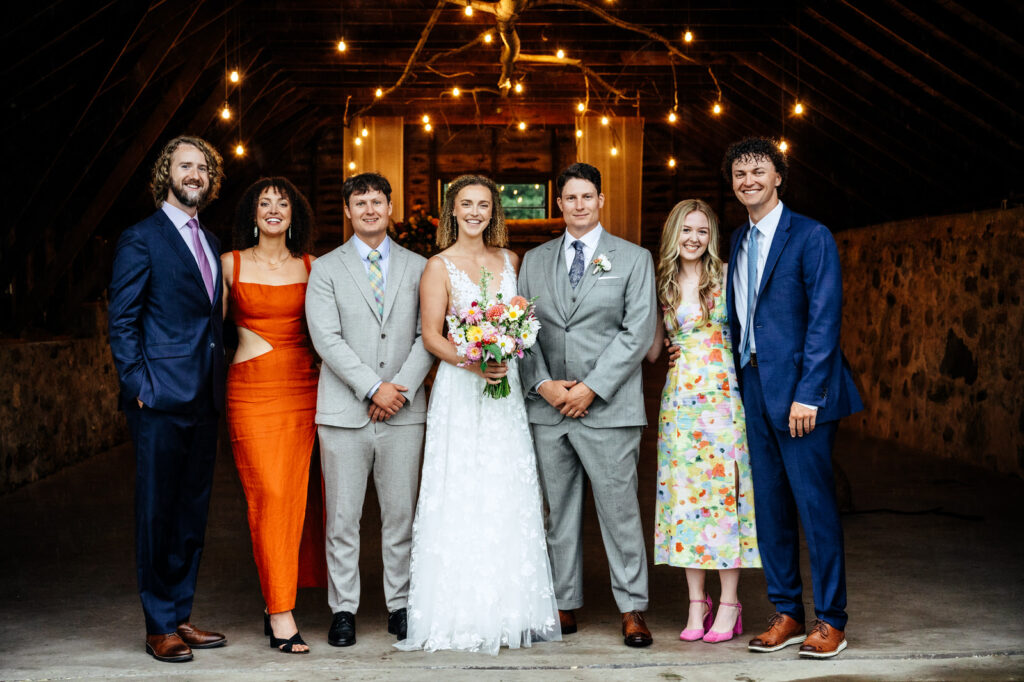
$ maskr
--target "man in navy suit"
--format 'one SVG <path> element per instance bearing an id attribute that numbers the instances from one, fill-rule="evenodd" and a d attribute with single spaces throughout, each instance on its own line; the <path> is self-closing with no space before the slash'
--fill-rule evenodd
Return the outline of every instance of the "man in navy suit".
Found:
<path id="1" fill-rule="evenodd" d="M 830 232 L 822 223 L 792 212 L 779 201 L 788 173 L 787 159 L 772 139 L 750 138 L 730 146 L 723 161 L 723 174 L 749 215 L 748 223 L 733 233 L 728 281 L 729 317 L 746 418 L 753 477 L 757 534 L 769 597 L 776 609 L 767 630 L 749 642 L 750 651 L 769 652 L 800 643 L 800 657 L 829 658 L 846 648 L 846 588 L 842 526 L 836 502 L 831 453 L 839 419 L 863 408 L 840 346 L 842 287 L 838 250 Z M 808 636 L 805 628 L 800 569 L 798 520 L 803 526 L 809 550 L 816 620 Z"/>
<path id="2" fill-rule="evenodd" d="M 222 289 L 218 239 L 199 224 L 198 210 L 216 197 L 222 177 L 222 159 L 213 147 L 200 138 L 181 136 L 166 144 L 154 167 L 151 188 L 158 211 L 122 233 L 117 246 L 109 292 L 109 339 L 121 387 L 120 405 L 126 414 L 136 453 L 136 551 L 138 585 L 147 629 L 146 650 L 158 660 L 172 662 L 192 660 L 192 648 L 210 648 L 225 645 L 225 635 L 198 629 L 190 623 L 197 571 L 203 546 L 216 451 L 219 414 L 223 411 L 225 360 L 222 345 Z"/>

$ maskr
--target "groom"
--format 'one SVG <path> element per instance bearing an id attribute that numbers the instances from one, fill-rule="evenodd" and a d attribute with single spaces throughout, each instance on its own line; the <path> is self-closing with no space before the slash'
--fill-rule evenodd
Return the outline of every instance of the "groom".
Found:
<path id="1" fill-rule="evenodd" d="M 368 477 L 372 471 L 381 510 L 385 597 L 388 610 L 388 631 L 400 640 L 406 638 L 411 539 L 426 415 L 426 401 L 422 382 L 434 362 L 420 339 L 418 284 L 427 260 L 391 241 L 387 234 L 392 210 L 391 185 L 380 173 L 365 173 L 348 178 L 343 185 L 344 212 L 351 222 L 355 236 L 313 263 L 307 288 L 306 309 L 310 337 L 323 362 L 320 374 L 316 417 L 325 485 L 327 563 L 329 575 L 328 598 L 333 617 L 327 640 L 333 646 L 350 646 L 356 643 L 355 618 L 360 598 L 359 559 L 360 523 Z"/>
<path id="2" fill-rule="evenodd" d="M 526 253 L 519 276 L 519 292 L 526 297 L 538 296 L 537 315 L 543 325 L 536 345 L 520 364 L 541 482 L 548 509 L 547 539 L 563 635 L 577 631 L 574 610 L 582 606 L 582 514 L 586 475 L 590 479 L 610 569 L 613 595 L 622 615 L 624 643 L 638 648 L 653 642 L 643 617 L 648 601 L 647 561 L 637 497 L 637 465 L 642 427 L 646 425 L 640 365 L 653 337 L 657 317 L 653 265 L 649 251 L 605 232 L 599 221 L 604 202 L 599 169 L 584 163 L 575 163 L 557 177 L 557 202 L 567 226 L 565 234 Z"/>

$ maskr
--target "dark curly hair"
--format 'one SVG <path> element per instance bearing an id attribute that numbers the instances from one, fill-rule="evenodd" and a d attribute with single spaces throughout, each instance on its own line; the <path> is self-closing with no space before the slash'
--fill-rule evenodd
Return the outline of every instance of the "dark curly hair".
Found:
<path id="1" fill-rule="evenodd" d="M 765 137 L 749 137 L 731 145 L 727 150 L 723 159 L 721 171 L 727 184 L 732 185 L 732 168 L 734 161 L 750 161 L 765 158 L 771 161 L 780 177 L 781 182 L 777 189 L 777 195 L 781 198 L 787 183 L 789 166 L 786 154 L 779 149 L 779 140 Z"/>
<path id="2" fill-rule="evenodd" d="M 458 234 L 458 226 L 454 213 L 456 196 L 464 187 L 477 185 L 487 188 L 491 192 L 492 212 L 491 219 L 482 235 L 484 243 L 489 246 L 504 247 L 508 244 L 507 227 L 499 190 L 491 179 L 480 175 L 462 175 L 454 180 L 448 185 L 443 204 L 436 233 L 436 244 L 441 249 L 446 249 L 456 241 Z"/>
<path id="3" fill-rule="evenodd" d="M 273 189 L 291 201 L 291 215 L 290 236 L 286 236 L 286 245 L 293 257 L 300 257 L 311 250 L 314 234 L 314 219 L 311 207 L 305 196 L 285 177 L 263 177 L 247 188 L 236 209 L 233 233 L 233 249 L 242 250 L 258 244 L 258 239 L 254 234 L 257 204 L 262 193 L 268 189 Z"/>
<path id="4" fill-rule="evenodd" d="M 571 165 L 564 170 L 558 177 L 556 181 L 557 196 L 561 196 L 564 187 L 570 179 L 575 178 L 591 182 L 595 187 L 599 195 L 601 192 L 601 175 L 599 170 L 595 166 L 585 163 L 579 162 Z"/>
<path id="5" fill-rule="evenodd" d="M 153 167 L 150 188 L 155 204 L 159 208 L 166 199 L 171 186 L 170 165 L 174 152 L 183 144 L 194 146 L 202 152 L 206 158 L 209 181 L 209 188 L 198 208 L 202 209 L 217 197 L 224 177 L 223 168 L 223 159 L 213 146 L 201 138 L 192 136 L 182 135 L 171 140 L 164 146 Z"/>

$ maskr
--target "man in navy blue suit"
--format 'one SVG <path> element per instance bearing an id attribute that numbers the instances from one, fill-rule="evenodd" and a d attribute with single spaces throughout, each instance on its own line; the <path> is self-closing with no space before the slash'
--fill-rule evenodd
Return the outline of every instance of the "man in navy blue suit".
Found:
<path id="1" fill-rule="evenodd" d="M 748 212 L 748 223 L 733 233 L 728 281 L 730 327 L 746 416 L 753 480 L 758 541 L 770 599 L 776 608 L 767 631 L 752 639 L 747 648 L 756 652 L 773 652 L 800 643 L 800 657 L 829 658 L 845 649 L 846 605 L 845 565 L 842 528 L 835 495 L 831 453 L 839 419 L 863 408 L 840 346 L 842 283 L 837 246 L 828 228 L 816 221 L 791 211 L 779 201 L 789 172 L 786 158 L 772 139 L 750 138 L 730 146 L 723 161 L 723 174 Z M 803 526 L 809 550 L 816 620 L 809 635 L 806 631 L 799 560 L 798 520 Z"/>
<path id="2" fill-rule="evenodd" d="M 223 411 L 225 359 L 222 344 L 222 288 L 218 239 L 199 224 L 198 211 L 217 196 L 222 177 L 222 159 L 215 149 L 202 139 L 182 135 L 166 144 L 154 167 L 150 189 L 158 208 L 154 214 L 123 232 L 117 246 L 109 292 L 109 339 L 121 387 L 120 405 L 126 414 L 136 453 L 136 552 L 138 584 L 147 628 L 146 650 L 158 660 L 172 662 L 192 660 L 192 649 L 224 646 L 225 635 L 198 629 L 190 623 L 197 571 L 203 546 L 216 451 L 219 414 Z"/>

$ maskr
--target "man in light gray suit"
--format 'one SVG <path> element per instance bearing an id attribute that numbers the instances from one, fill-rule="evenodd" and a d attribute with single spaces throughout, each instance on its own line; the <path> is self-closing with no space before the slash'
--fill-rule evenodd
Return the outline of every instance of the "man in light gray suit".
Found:
<path id="1" fill-rule="evenodd" d="M 621 612 L 625 645 L 646 647 L 653 641 L 642 615 L 648 603 L 647 561 L 637 497 L 637 467 L 641 430 L 646 424 L 640 364 L 652 341 L 657 319 L 653 261 L 647 250 L 608 233 L 600 226 L 600 210 L 604 202 L 599 169 L 579 162 L 566 169 L 557 180 L 558 203 L 568 228 L 564 235 L 526 253 L 518 280 L 520 294 L 529 297 L 538 296 L 537 313 L 542 325 L 537 344 L 520 365 L 545 501 L 548 507 L 547 538 L 563 634 L 577 632 L 574 610 L 582 606 L 582 513 L 586 473 L 592 487 L 610 570 L 613 595 Z"/>
<path id="2" fill-rule="evenodd" d="M 386 235 L 392 210 L 390 183 L 378 173 L 365 173 L 348 178 L 343 185 L 344 209 L 355 233 L 351 240 L 314 262 L 307 287 L 306 312 L 311 339 L 322 360 L 316 415 L 325 485 L 328 598 L 333 617 L 327 640 L 335 647 L 355 644 L 355 616 L 359 603 L 359 528 L 368 476 L 372 470 L 381 510 L 384 587 L 388 611 L 388 631 L 402 640 L 406 637 L 411 539 L 427 407 L 422 382 L 434 362 L 420 339 L 418 284 L 427 260 L 395 243 Z"/>

